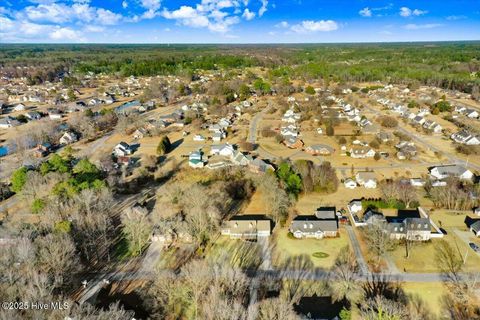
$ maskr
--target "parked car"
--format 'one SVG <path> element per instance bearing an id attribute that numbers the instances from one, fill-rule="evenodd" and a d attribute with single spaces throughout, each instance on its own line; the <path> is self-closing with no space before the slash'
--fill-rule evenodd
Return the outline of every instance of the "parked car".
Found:
<path id="1" fill-rule="evenodd" d="M 472 243 L 469 243 L 469 246 L 476 252 L 480 252 L 480 247 L 474 243 L 470 242 Z"/>

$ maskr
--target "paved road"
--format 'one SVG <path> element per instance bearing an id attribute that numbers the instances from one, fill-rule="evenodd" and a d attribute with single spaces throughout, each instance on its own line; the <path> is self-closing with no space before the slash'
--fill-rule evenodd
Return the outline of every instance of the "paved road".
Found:
<path id="1" fill-rule="evenodd" d="M 255 115 L 251 121 L 250 124 L 249 132 L 248 137 L 248 142 L 252 143 L 256 143 L 258 124 L 261 120 L 265 114 L 270 108 L 270 101 L 269 101 L 267 106 L 260 112 Z"/>

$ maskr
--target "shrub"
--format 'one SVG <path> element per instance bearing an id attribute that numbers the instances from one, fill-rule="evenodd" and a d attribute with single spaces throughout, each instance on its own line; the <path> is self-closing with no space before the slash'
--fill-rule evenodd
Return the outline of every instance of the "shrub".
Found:
<path id="1" fill-rule="evenodd" d="M 322 252 L 314 252 L 312 255 L 313 257 L 318 258 L 325 258 L 329 257 L 329 254 Z"/>
<path id="2" fill-rule="evenodd" d="M 43 199 L 35 198 L 32 203 L 31 208 L 32 213 L 36 214 L 40 212 L 45 206 L 45 202 Z"/>
<path id="3" fill-rule="evenodd" d="M 379 121 L 382 126 L 388 128 L 394 128 L 398 126 L 398 120 L 395 118 L 391 116 L 382 116 Z"/>
<path id="4" fill-rule="evenodd" d="M 334 134 L 334 129 L 332 125 L 328 125 L 326 128 L 326 135 L 329 136 L 333 136 Z"/>
<path id="5" fill-rule="evenodd" d="M 13 173 L 11 177 L 12 189 L 15 193 L 17 193 L 21 191 L 27 180 L 27 171 L 28 171 L 26 167 L 22 167 L 13 172 Z"/>
<path id="6" fill-rule="evenodd" d="M 316 94 L 315 93 L 315 91 L 313 87 L 311 86 L 307 86 L 305 90 L 306 93 L 312 95 Z"/>

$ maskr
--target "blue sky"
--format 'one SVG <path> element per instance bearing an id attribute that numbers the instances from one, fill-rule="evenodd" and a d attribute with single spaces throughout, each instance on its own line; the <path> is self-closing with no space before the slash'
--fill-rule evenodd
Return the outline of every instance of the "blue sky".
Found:
<path id="1" fill-rule="evenodd" d="M 0 0 L 0 42 L 70 43 L 76 42 L 125 43 L 281 43 L 304 42 L 378 42 L 411 41 L 480 40 L 480 0 L 440 0 L 394 1 L 368 0 L 292 0 L 131 0 Z"/>

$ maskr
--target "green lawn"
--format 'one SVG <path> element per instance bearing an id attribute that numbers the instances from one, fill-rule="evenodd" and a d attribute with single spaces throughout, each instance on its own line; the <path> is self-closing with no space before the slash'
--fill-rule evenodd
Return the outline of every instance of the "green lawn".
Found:
<path id="1" fill-rule="evenodd" d="M 273 264 L 277 266 L 281 265 L 286 259 L 302 256 L 311 261 L 311 266 L 315 267 L 328 268 L 332 267 L 336 258 L 341 250 L 347 246 L 349 246 L 349 241 L 348 236 L 344 230 L 340 228 L 340 236 L 336 238 L 315 239 L 311 238 L 307 239 L 296 239 L 288 235 L 288 231 L 286 228 L 282 228 L 276 233 L 275 238 L 276 243 L 273 256 L 274 255 Z"/>

